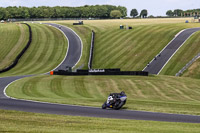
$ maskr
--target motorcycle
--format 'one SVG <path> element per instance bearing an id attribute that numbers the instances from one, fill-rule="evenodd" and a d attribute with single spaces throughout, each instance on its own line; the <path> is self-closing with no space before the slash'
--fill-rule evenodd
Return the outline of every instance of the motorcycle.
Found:
<path id="1" fill-rule="evenodd" d="M 110 108 L 118 110 L 121 108 L 122 108 L 123 105 L 125 105 L 127 98 L 126 94 L 122 91 L 121 93 L 111 93 L 108 97 L 106 102 L 102 105 L 102 109 Z"/>

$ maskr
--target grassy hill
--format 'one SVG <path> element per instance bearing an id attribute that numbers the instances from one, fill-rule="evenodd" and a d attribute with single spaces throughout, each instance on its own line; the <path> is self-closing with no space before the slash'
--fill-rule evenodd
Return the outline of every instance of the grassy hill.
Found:
<path id="1" fill-rule="evenodd" d="M 8 67 L 21 51 L 25 46 L 28 41 L 28 35 L 29 37 L 28 29 L 26 25 L 18 24 L 14 23 L 16 24 L 0 24 L 0 44 L 0 69 L 2 69 Z"/>
<path id="2" fill-rule="evenodd" d="M 52 27 L 46 26 L 48 25 L 34 24 L 30 24 L 32 28 L 33 40 L 29 48 L 26 52 L 22 57 L 16 67 L 7 72 L 0 74 L 0 77 L 5 76 L 18 75 L 39 74 L 47 72 L 53 69 L 62 62 L 66 54 L 67 48 L 67 40 L 63 34 L 58 30 Z M 9 37 L 15 38 L 15 36 L 11 36 Z"/>
<path id="3" fill-rule="evenodd" d="M 100 107 L 110 93 L 115 92 L 125 91 L 128 96 L 127 104 L 124 107 L 124 109 L 172 113 L 193 114 L 200 115 L 200 84 L 199 80 L 185 77 L 163 76 L 136 77 L 134 76 L 80 76 L 76 77 L 58 76 L 37 76 L 19 80 L 10 85 L 6 91 L 8 95 L 18 98 L 58 103 L 93 106 Z M 119 20 L 106 20 L 84 21 L 84 26 L 72 26 L 73 21 L 58 21 L 56 22 L 70 27 L 77 32 L 82 39 L 84 48 L 82 57 L 77 67 L 85 64 L 84 68 L 87 68 L 89 54 L 91 35 L 91 30 L 95 30 L 96 34 L 95 53 L 94 64 L 95 68 L 111 68 L 120 67 L 124 70 L 142 70 L 147 63 L 182 29 L 200 26 L 196 23 L 185 24 L 186 17 L 182 19 L 151 19 Z M 138 132 L 136 133 L 145 132 L 151 133 L 160 132 L 170 132 L 177 133 L 199 132 L 199 124 L 172 123 L 144 121 L 124 120 L 107 119 L 80 117 L 64 116 L 40 114 L 0 110 L 0 118 L 3 122 L 0 123 L 0 130 L 4 132 L 10 132 L 14 131 L 25 132 L 92 132 Z M 46 72 L 52 69 L 59 64 L 65 55 L 67 47 L 65 38 L 58 30 L 44 25 L 36 24 L 31 24 L 33 31 L 33 43 L 18 65 L 12 70 L 0 76 L 31 74 L 37 74 Z M 180 53 L 177 53 L 169 64 L 163 71 L 162 74 L 173 75 L 186 63 L 199 51 L 198 45 L 200 41 L 198 37 L 200 33 L 198 32 L 180 49 Z M 199 77 L 198 70 L 199 72 L 199 59 L 182 76 Z M 119 30 L 120 24 L 132 26 L 134 30 Z"/>
<path id="4" fill-rule="evenodd" d="M 96 106 L 100 106 L 110 92 L 125 90 L 130 95 L 128 109 L 153 111 L 162 112 L 169 112 L 193 114 L 199 114 L 199 81 L 186 78 L 180 78 L 163 76 L 155 77 L 119 77 L 121 76 L 113 77 L 55 77 L 43 76 L 24 79 L 17 82 L 8 89 L 8 94 L 14 97 L 21 98 L 71 104 Z M 79 34 L 83 41 L 84 45 L 83 55 L 79 65 L 85 64 L 86 69 L 89 52 L 91 35 L 91 28 L 96 31 L 94 67 L 99 68 L 112 68 L 119 67 L 125 70 L 142 70 L 145 65 L 149 61 L 182 29 L 192 27 L 198 27 L 196 23 L 185 24 L 183 19 L 154 19 L 140 20 L 106 20 L 84 21 L 84 26 L 72 26 L 73 21 L 67 21 L 57 22 L 70 27 L 76 31 Z M 61 61 L 65 54 L 66 47 L 63 43 L 67 41 L 60 32 L 52 27 L 38 24 L 30 24 L 33 28 L 33 43 L 31 47 L 23 57 L 20 64 L 12 70 L 4 74 L 5 75 L 37 74 L 46 72 L 54 68 Z M 200 33 L 198 32 L 189 40 L 181 49 L 187 58 L 186 62 L 199 50 L 198 46 L 199 42 L 198 36 Z M 119 30 L 119 24 L 126 24 L 133 26 L 133 30 Z M 42 88 L 46 88 L 45 95 L 39 90 Z M 178 70 L 179 68 L 172 64 L 178 62 L 177 60 L 170 65 Z M 174 57 L 183 57 L 182 54 L 178 54 Z M 187 54 L 186 50 L 189 50 L 191 54 Z M 168 70 L 173 70 L 169 66 Z M 171 72 L 167 72 L 163 74 L 168 74 Z M 58 43 L 62 45 L 54 45 Z M 180 60 L 185 60 L 185 57 Z"/>
<path id="5" fill-rule="evenodd" d="M 180 78 L 165 76 L 152 76 L 148 77 L 130 76 L 64 76 L 37 76 L 20 80 L 10 85 L 6 91 L 8 95 L 13 97 L 23 99 L 27 99 L 50 102 L 67 104 L 82 105 L 101 107 L 101 106 L 111 92 L 117 92 L 126 91 L 128 98 L 127 104 L 125 107 L 126 109 L 137 110 L 153 111 L 158 112 L 179 113 L 188 114 L 200 114 L 200 96 L 200 84 L 199 80 L 188 78 Z"/>
<path id="6" fill-rule="evenodd" d="M 73 21 L 61 21 L 56 22 L 70 27 L 74 29 L 81 37 L 83 41 L 84 47 L 84 54 L 78 66 L 85 64 L 85 68 L 87 68 L 87 65 L 89 54 L 91 31 L 92 30 L 96 31 L 93 68 L 120 68 L 123 70 L 142 70 L 147 64 L 149 62 L 172 40 L 177 33 L 183 29 L 195 27 L 199 27 L 199 23 L 191 23 L 187 24 L 183 22 L 189 18 L 181 18 L 179 19 L 142 19 L 120 20 L 85 20 L 83 26 L 72 26 Z M 160 74 L 174 75 L 181 67 L 181 65 L 193 58 L 193 53 L 188 56 L 186 60 L 172 70 L 171 67 L 166 66 L 166 69 Z M 198 33 L 196 33 L 196 36 L 189 40 L 183 49 L 184 53 L 192 43 L 192 47 L 196 47 L 198 44 Z M 120 30 L 118 25 L 125 25 L 132 26 L 134 30 Z M 176 55 L 180 58 L 184 56 L 178 54 Z M 175 62 L 170 64 L 172 66 L 176 66 Z M 199 51 L 197 48 L 195 52 Z"/>
<path id="7" fill-rule="evenodd" d="M 191 65 L 187 70 L 187 71 L 184 72 L 182 76 L 185 77 L 189 77 L 196 78 L 200 79 L 200 59 L 199 59 Z"/>

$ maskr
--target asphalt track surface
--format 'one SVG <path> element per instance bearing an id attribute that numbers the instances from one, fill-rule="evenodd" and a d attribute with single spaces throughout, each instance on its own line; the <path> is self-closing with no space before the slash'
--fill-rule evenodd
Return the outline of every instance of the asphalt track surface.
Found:
<path id="1" fill-rule="evenodd" d="M 55 70 L 66 70 L 67 67 L 74 67 L 78 62 L 81 57 L 82 51 L 82 43 L 80 38 L 79 37 L 74 31 L 67 27 L 61 25 L 49 23 L 45 23 L 43 24 L 47 24 L 57 28 L 58 29 L 63 32 L 63 34 L 67 37 L 68 43 L 69 44 L 67 53 L 66 57 L 63 61 Z"/>
<path id="2" fill-rule="evenodd" d="M 7 97 L 4 93 L 5 87 L 9 84 L 14 81 L 25 77 L 30 77 L 28 76 L 16 76 L 14 77 L 10 77 L 0 78 L 0 109 L 11 110 L 23 111 L 27 112 L 42 113 L 50 114 L 67 115 L 78 116 L 97 117 L 110 118 L 127 119 L 142 120 L 161 121 L 174 122 L 195 123 L 200 123 L 200 116 L 187 115 L 171 114 L 163 113 L 159 113 L 140 111 L 121 110 L 104 110 L 100 108 L 90 107 L 76 106 L 70 105 L 56 104 L 40 102 L 24 100 L 20 100 Z M 65 31 L 66 29 L 66 32 L 64 32 L 68 38 L 70 37 L 67 31 L 69 31 L 64 27 L 60 28 Z M 63 64 L 66 65 L 68 60 L 64 60 Z M 74 45 L 73 43 L 69 42 L 69 46 Z M 80 52 L 77 56 L 77 58 L 74 59 L 78 59 L 80 55 Z M 58 65 L 62 68 L 62 64 Z M 57 27 L 60 25 L 53 25 Z M 77 34 L 73 34 L 74 37 Z M 74 61 L 75 65 L 77 62 Z M 70 52 L 69 49 L 68 52 Z M 66 55 L 69 56 L 69 54 Z M 78 46 L 80 45 L 75 45 Z"/>
<path id="3" fill-rule="evenodd" d="M 151 74 L 156 74 L 156 75 L 160 73 L 160 72 L 172 57 L 176 52 L 185 42 L 191 35 L 200 30 L 200 28 L 190 28 L 192 29 L 187 29 L 182 32 L 175 37 L 159 54 L 148 64 L 150 65 L 147 65 L 143 71 L 146 71 L 150 73 Z"/>

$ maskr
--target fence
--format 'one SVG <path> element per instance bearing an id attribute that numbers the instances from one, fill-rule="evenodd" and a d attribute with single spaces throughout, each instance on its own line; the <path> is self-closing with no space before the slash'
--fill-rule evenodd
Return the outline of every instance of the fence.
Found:
<path id="1" fill-rule="evenodd" d="M 93 56 L 94 46 L 95 33 L 92 29 L 92 37 L 91 42 L 90 55 L 88 64 L 88 68 L 91 69 L 92 69 Z"/>
<path id="2" fill-rule="evenodd" d="M 0 73 L 2 73 L 8 71 L 16 66 L 19 60 L 29 47 L 32 41 L 32 31 L 30 25 L 29 25 L 25 23 L 21 23 L 27 25 L 29 29 L 29 40 L 27 44 L 24 49 L 23 49 L 12 63 L 11 65 L 1 70 L 0 69 Z"/>
<path id="3" fill-rule="evenodd" d="M 188 67 L 189 69 L 189 65 L 190 67 L 199 57 L 200 59 L 200 53 L 197 55 L 188 63 L 177 73 L 176 74 L 175 76 L 180 76 Z"/>
<path id="4" fill-rule="evenodd" d="M 120 69 L 92 69 L 88 70 L 77 70 L 77 72 L 72 72 L 61 70 L 51 72 L 54 74 L 52 75 L 63 75 L 72 76 L 87 75 L 129 75 L 144 76 L 148 76 L 148 72 L 140 71 L 120 71 Z"/>

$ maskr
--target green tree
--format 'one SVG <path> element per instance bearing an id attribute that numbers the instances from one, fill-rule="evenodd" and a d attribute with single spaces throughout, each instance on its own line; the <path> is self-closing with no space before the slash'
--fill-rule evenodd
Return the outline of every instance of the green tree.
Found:
<path id="1" fill-rule="evenodd" d="M 175 9 L 174 11 L 174 15 L 177 16 L 181 16 L 181 13 L 184 11 L 180 9 Z"/>
<path id="2" fill-rule="evenodd" d="M 122 16 L 120 17 L 126 17 L 127 15 L 127 8 L 122 6 L 118 6 L 117 9 L 118 10 L 121 12 Z"/>
<path id="3" fill-rule="evenodd" d="M 140 17 L 145 18 L 147 17 L 148 13 L 149 12 L 145 9 L 143 9 L 140 14 Z"/>
<path id="4" fill-rule="evenodd" d="M 5 16 L 6 12 L 4 8 L 0 8 L 0 20 L 5 19 Z"/>
<path id="5" fill-rule="evenodd" d="M 111 18 L 120 18 L 122 15 L 120 11 L 118 10 L 113 10 L 113 12 L 112 10 L 110 14 Z"/>
<path id="6" fill-rule="evenodd" d="M 138 13 L 137 9 L 132 9 L 130 15 L 130 16 L 135 17 L 139 14 Z"/>
<path id="7" fill-rule="evenodd" d="M 174 16 L 174 12 L 172 10 L 168 10 L 166 13 L 166 15 L 170 17 Z"/>

